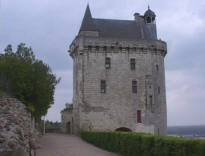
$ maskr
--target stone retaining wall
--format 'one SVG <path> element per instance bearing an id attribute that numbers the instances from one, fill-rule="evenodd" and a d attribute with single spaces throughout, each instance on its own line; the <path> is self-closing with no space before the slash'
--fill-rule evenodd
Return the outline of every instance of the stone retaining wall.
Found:
<path id="1" fill-rule="evenodd" d="M 30 151 L 31 144 L 34 144 L 35 132 L 35 124 L 34 120 L 31 115 L 31 113 L 26 109 L 25 105 L 21 103 L 21 102 L 14 98 L 0 98 L 0 155 L 7 155 L 12 156 L 10 155 L 21 156 L 25 156 L 29 155 Z"/>

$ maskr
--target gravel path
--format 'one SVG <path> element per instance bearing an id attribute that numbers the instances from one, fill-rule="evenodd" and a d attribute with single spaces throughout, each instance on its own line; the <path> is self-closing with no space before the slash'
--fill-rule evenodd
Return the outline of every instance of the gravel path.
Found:
<path id="1" fill-rule="evenodd" d="M 46 134 L 45 136 L 41 138 L 40 143 L 41 148 L 37 150 L 37 155 L 35 156 L 119 156 L 117 154 L 105 151 L 85 142 L 78 137 L 70 135 L 60 134 Z"/>

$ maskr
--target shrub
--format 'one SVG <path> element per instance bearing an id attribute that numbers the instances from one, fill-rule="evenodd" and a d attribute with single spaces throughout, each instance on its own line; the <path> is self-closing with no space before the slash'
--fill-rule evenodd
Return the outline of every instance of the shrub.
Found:
<path id="1" fill-rule="evenodd" d="M 189 139 L 176 137 L 166 136 L 157 136 L 149 134 L 138 133 L 130 132 L 95 132 L 87 131 L 85 132 L 81 132 L 81 137 L 86 141 L 99 147 L 109 151 L 118 153 L 123 155 L 124 156 L 205 156 L 205 140 Z"/>

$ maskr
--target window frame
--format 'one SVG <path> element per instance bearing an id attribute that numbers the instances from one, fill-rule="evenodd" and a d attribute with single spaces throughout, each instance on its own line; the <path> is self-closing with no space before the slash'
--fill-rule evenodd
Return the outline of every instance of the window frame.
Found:
<path id="1" fill-rule="evenodd" d="M 130 58 L 130 68 L 131 70 L 135 70 L 136 68 L 136 59 L 134 58 Z"/>
<path id="2" fill-rule="evenodd" d="M 142 123 L 141 110 L 137 110 L 137 123 Z"/>
<path id="3" fill-rule="evenodd" d="M 157 63 L 155 67 L 157 72 L 159 71 L 159 65 Z"/>
<path id="4" fill-rule="evenodd" d="M 100 92 L 102 93 L 106 93 L 106 80 L 101 80 L 100 85 Z"/>
<path id="5" fill-rule="evenodd" d="M 157 91 L 158 89 L 158 94 L 162 93 L 161 92 L 161 89 L 159 85 L 158 87 Z"/>
<path id="6" fill-rule="evenodd" d="M 105 60 L 105 67 L 106 69 L 110 69 L 111 67 L 111 58 L 110 57 L 106 57 Z"/>
<path id="7" fill-rule="evenodd" d="M 132 93 L 133 93 L 137 94 L 137 80 L 132 80 Z"/>

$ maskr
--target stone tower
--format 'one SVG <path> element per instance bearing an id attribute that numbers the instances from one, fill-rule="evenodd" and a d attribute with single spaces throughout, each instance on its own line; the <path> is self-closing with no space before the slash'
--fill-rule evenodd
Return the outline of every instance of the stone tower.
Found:
<path id="1" fill-rule="evenodd" d="M 164 58 L 167 52 L 167 47 L 165 42 L 157 39 L 156 24 L 156 14 L 149 8 L 142 16 L 138 13 L 134 13 L 134 20 L 121 20 L 101 19 L 93 18 L 91 13 L 88 5 L 78 34 L 70 46 L 70 55 L 73 59 L 74 64 L 73 71 L 73 87 L 73 108 L 71 125 L 73 133 L 77 133 L 81 130 L 110 131 L 120 130 L 151 133 L 165 135 L 167 128 L 166 93 L 165 92 L 165 79 Z"/>

